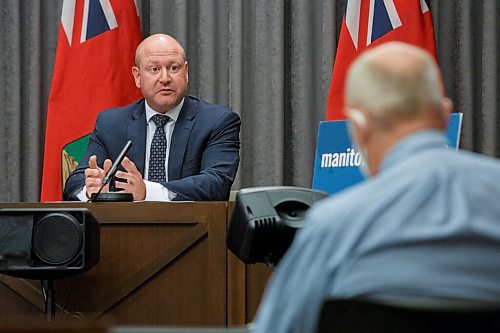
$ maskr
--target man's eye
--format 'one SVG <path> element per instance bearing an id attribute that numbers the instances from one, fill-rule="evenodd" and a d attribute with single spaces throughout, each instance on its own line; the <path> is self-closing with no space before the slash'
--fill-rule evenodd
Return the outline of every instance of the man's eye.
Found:
<path id="1" fill-rule="evenodd" d="M 173 65 L 169 67 L 169 72 L 172 73 L 177 73 L 179 70 L 181 68 L 177 65 Z"/>
<path id="2" fill-rule="evenodd" d="M 157 67 L 150 67 L 149 70 L 151 73 L 157 73 L 159 70 L 159 68 Z"/>

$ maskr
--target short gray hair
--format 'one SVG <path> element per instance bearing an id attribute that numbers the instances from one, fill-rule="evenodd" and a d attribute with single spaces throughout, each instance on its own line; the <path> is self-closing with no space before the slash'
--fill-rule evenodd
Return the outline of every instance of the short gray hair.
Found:
<path id="1" fill-rule="evenodd" d="M 346 83 L 346 106 L 360 108 L 374 120 L 379 123 L 386 124 L 396 120 L 412 119 L 419 115 L 423 109 L 430 108 L 438 113 L 442 113 L 442 92 L 440 76 L 436 65 L 431 55 L 420 48 L 399 42 L 391 42 L 367 51 L 355 60 L 348 72 Z M 399 64 L 392 64 L 388 61 L 383 62 L 383 56 L 389 55 L 395 51 L 392 55 L 398 59 Z"/>

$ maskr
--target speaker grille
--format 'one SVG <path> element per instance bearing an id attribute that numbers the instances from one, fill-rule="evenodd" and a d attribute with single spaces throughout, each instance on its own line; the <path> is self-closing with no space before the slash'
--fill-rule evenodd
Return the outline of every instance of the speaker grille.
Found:
<path id="1" fill-rule="evenodd" d="M 62 265 L 67 263 L 74 259 L 79 253 L 83 242 L 83 238 L 80 224 L 76 218 L 70 214 L 60 213 L 50 213 L 40 219 L 33 232 L 33 248 L 39 259 L 47 264 L 54 265 Z"/>

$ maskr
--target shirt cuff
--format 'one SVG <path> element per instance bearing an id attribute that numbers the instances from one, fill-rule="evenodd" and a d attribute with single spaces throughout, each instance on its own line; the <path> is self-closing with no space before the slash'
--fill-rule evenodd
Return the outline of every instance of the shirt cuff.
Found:
<path id="1" fill-rule="evenodd" d="M 84 186 L 76 195 L 76 196 L 80 201 L 87 202 L 89 199 L 86 194 L 86 186 Z"/>
<path id="2" fill-rule="evenodd" d="M 146 196 L 145 201 L 171 201 L 175 198 L 177 194 L 174 192 L 169 190 L 165 187 L 162 184 L 145 180 L 144 180 L 146 188 Z"/>

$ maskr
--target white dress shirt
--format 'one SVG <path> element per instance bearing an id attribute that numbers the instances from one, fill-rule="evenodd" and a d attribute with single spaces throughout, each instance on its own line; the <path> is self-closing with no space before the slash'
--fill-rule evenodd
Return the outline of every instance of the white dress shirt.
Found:
<path id="1" fill-rule="evenodd" d="M 175 193 L 170 191 L 159 183 L 147 181 L 148 177 L 150 154 L 150 149 L 156 128 L 155 122 L 150 119 L 159 112 L 154 111 L 145 101 L 146 119 L 148 125 L 146 137 L 146 147 L 145 166 L 143 178 L 145 180 L 146 188 L 146 196 L 145 200 L 150 201 L 171 201 L 176 195 Z M 167 147 L 165 163 L 166 177 L 166 181 L 168 181 L 168 163 L 171 140 L 175 125 L 184 102 L 184 97 L 179 104 L 171 110 L 164 114 L 172 119 L 165 124 L 165 131 L 167 138 Z"/>

